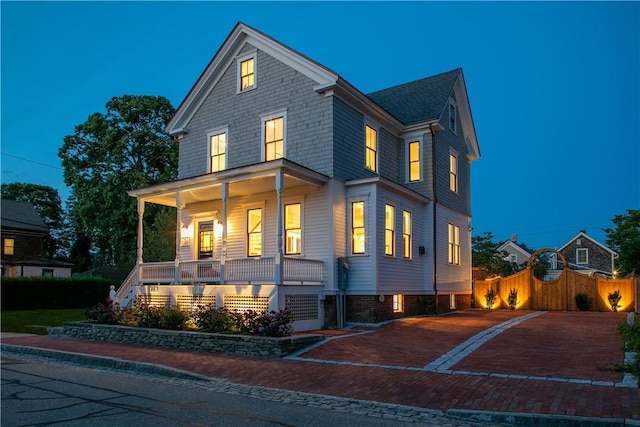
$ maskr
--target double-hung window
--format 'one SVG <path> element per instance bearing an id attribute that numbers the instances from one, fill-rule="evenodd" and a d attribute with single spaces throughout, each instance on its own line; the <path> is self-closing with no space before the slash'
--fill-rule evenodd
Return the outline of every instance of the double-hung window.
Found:
<path id="1" fill-rule="evenodd" d="M 448 226 L 448 263 L 452 265 L 460 265 L 460 236 L 459 227 L 453 224 L 449 223 Z"/>
<path id="2" fill-rule="evenodd" d="M 269 161 L 279 159 L 285 157 L 286 139 L 286 114 L 283 112 L 282 112 L 262 117 L 262 135 L 264 155 L 264 161 Z"/>
<path id="3" fill-rule="evenodd" d="M 414 142 L 409 142 L 407 151 L 408 167 L 407 165 L 408 177 L 408 181 L 411 182 L 421 181 L 421 156 L 420 141 L 412 141 Z"/>
<path id="4" fill-rule="evenodd" d="M 14 255 L 15 253 L 15 239 L 11 238 L 4 238 L 3 241 L 3 255 Z"/>
<path id="5" fill-rule="evenodd" d="M 301 209 L 301 203 L 294 203 L 292 204 L 286 204 L 284 212 L 285 219 L 285 255 L 297 255 L 301 254 L 302 242 L 302 232 Z"/>
<path id="6" fill-rule="evenodd" d="M 209 147 L 210 158 L 209 165 L 209 172 L 213 173 L 227 169 L 227 141 L 226 132 L 222 131 L 214 131 L 208 133 Z"/>
<path id="7" fill-rule="evenodd" d="M 588 264 L 588 248 L 579 248 L 577 249 L 576 250 L 576 264 Z"/>
<path id="8" fill-rule="evenodd" d="M 352 254 L 365 254 L 365 205 L 364 201 L 357 201 L 352 203 L 351 210 L 352 246 Z"/>
<path id="9" fill-rule="evenodd" d="M 457 153 L 451 151 L 449 156 L 450 164 L 450 191 L 458 193 L 458 158 Z"/>
<path id="10" fill-rule="evenodd" d="M 385 207 L 385 255 L 392 256 L 394 255 L 394 250 L 395 218 L 395 207 L 391 205 L 387 204 Z"/>
<path id="11" fill-rule="evenodd" d="M 247 256 L 252 257 L 257 257 L 262 256 L 262 208 L 257 208 L 247 210 Z"/>
<path id="12" fill-rule="evenodd" d="M 365 125 L 365 164 L 366 168 L 374 172 L 377 172 L 378 161 L 377 156 L 378 147 L 377 135 L 377 131 L 372 127 L 368 125 Z"/>
<path id="13" fill-rule="evenodd" d="M 412 255 L 412 249 L 411 251 L 412 243 L 412 232 L 411 213 L 407 211 L 403 211 L 403 235 L 402 239 L 403 243 L 403 258 L 407 259 L 411 259 Z"/>
<path id="14" fill-rule="evenodd" d="M 255 53 L 249 55 L 238 58 L 237 62 L 238 66 L 238 92 L 244 92 L 249 90 L 255 88 L 256 82 L 256 58 Z"/>

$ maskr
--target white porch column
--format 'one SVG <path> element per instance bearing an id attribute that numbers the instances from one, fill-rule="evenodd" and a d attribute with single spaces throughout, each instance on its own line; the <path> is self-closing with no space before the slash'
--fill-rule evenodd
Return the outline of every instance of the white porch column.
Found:
<path id="1" fill-rule="evenodd" d="M 180 279 L 181 247 L 181 231 L 182 215 L 182 211 L 184 207 L 181 200 L 181 194 L 177 190 L 176 195 L 177 218 L 176 225 L 175 254 L 175 267 L 174 284 L 180 284 Z"/>
<path id="2" fill-rule="evenodd" d="M 275 260 L 275 281 L 276 285 L 282 284 L 283 274 L 283 251 L 282 247 L 283 243 L 282 231 L 283 227 L 283 217 L 282 194 L 284 187 L 284 176 L 282 171 L 280 169 L 276 174 L 277 213 L 276 223 L 277 239 L 277 250 Z"/>
<path id="3" fill-rule="evenodd" d="M 138 198 L 137 201 L 138 225 L 137 240 L 137 256 L 136 267 L 137 271 L 136 278 L 136 285 L 140 285 L 142 282 L 142 275 L 143 253 L 143 219 L 145 207 L 145 201 Z"/>
<path id="4" fill-rule="evenodd" d="M 221 212 L 222 220 L 222 251 L 220 261 L 220 283 L 223 284 L 225 283 L 225 263 L 227 252 L 227 213 L 228 191 L 228 182 L 223 182 L 221 185 L 222 213 Z"/>

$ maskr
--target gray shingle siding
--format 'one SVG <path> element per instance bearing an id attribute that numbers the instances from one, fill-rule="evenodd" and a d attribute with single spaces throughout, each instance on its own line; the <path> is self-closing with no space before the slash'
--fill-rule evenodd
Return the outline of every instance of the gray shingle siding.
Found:
<path id="1" fill-rule="evenodd" d="M 287 110 L 286 157 L 292 161 L 327 175 L 332 173 L 332 125 L 333 114 L 330 99 L 318 94 L 313 90 L 315 82 L 259 50 L 256 61 L 256 88 L 243 93 L 237 94 L 236 61 L 232 62 L 188 125 L 189 132 L 180 143 L 179 179 L 208 173 L 207 152 L 207 131 L 224 126 L 228 126 L 228 167 L 232 168 L 262 162 L 261 117 L 274 111 Z"/>
<path id="2" fill-rule="evenodd" d="M 375 174 L 365 170 L 364 149 L 364 116 L 359 112 L 349 106 L 338 98 L 333 97 L 333 103 L 334 167 L 334 176 L 339 179 L 344 180 L 349 180 L 359 178 L 366 176 L 374 176 Z"/>

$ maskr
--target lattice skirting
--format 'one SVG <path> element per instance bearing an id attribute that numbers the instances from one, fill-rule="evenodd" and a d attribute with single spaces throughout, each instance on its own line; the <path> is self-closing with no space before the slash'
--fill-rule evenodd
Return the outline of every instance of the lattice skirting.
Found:
<path id="1" fill-rule="evenodd" d="M 177 305 L 179 309 L 184 310 L 191 311 L 195 310 L 200 306 L 204 306 L 209 304 L 216 305 L 216 295 L 177 295 L 176 298 Z"/>
<path id="2" fill-rule="evenodd" d="M 269 296 L 238 295 L 224 295 L 224 306 L 231 311 L 236 310 L 240 311 L 253 310 L 258 312 L 269 311 Z"/>
<path id="3" fill-rule="evenodd" d="M 319 309 L 318 296 L 314 294 L 313 295 L 305 294 L 285 294 L 285 307 L 292 311 L 294 321 L 307 320 L 314 320 L 319 318 Z"/>

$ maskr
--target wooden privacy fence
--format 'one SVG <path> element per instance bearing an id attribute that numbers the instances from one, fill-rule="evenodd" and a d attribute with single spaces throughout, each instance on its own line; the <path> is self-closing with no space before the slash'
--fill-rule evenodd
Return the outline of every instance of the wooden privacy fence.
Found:
<path id="1" fill-rule="evenodd" d="M 587 294 L 590 302 L 589 311 L 611 311 L 611 307 L 608 301 L 608 294 L 617 290 L 620 291 L 621 298 L 618 311 L 636 311 L 637 287 L 638 278 L 620 279 L 609 279 L 585 275 L 569 269 L 564 269 L 559 277 L 550 281 L 545 281 L 535 278 L 532 267 L 527 268 L 511 276 L 489 280 L 474 280 L 473 293 L 476 307 L 486 308 L 486 292 L 491 288 L 498 293 L 495 304 L 490 308 L 509 308 L 508 301 L 508 295 L 512 289 L 517 289 L 517 300 L 516 309 L 555 311 L 579 311 L 574 298 L 579 293 Z"/>

